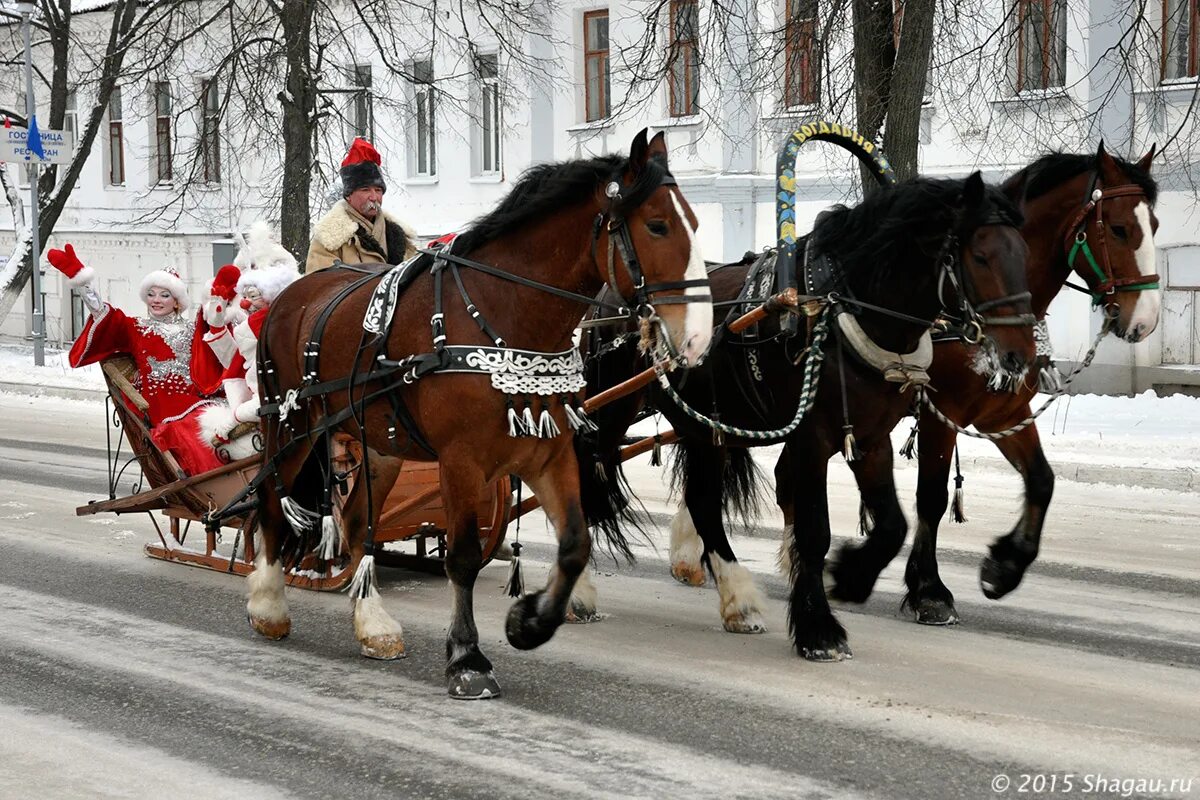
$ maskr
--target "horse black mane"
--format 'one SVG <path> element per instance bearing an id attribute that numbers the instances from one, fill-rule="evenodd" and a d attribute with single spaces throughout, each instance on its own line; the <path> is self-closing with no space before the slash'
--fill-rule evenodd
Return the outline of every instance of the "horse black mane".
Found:
<path id="1" fill-rule="evenodd" d="M 592 198 L 602 182 L 619 181 L 630 164 L 626 156 L 608 155 L 594 158 L 536 165 L 523 172 L 515 185 L 496 208 L 473 221 L 468 229 L 457 238 L 454 245 L 455 253 L 468 253 L 531 222 L 542 220 L 565 207 L 577 205 Z M 620 200 L 614 209 L 619 214 L 637 207 L 669 174 L 664 160 L 650 157 L 632 185 L 623 187 Z"/>
<path id="2" fill-rule="evenodd" d="M 1043 195 L 1082 173 L 1097 170 L 1098 162 L 1097 154 L 1081 154 L 1052 152 L 1043 156 L 1008 180 L 1006 184 L 1023 185 L 1023 199 L 1031 200 Z M 1113 159 L 1133 183 L 1145 191 L 1148 203 L 1152 206 L 1156 203 L 1158 187 L 1156 182 L 1150 175 L 1135 164 L 1113 155 Z"/>
<path id="3" fill-rule="evenodd" d="M 998 219 L 1018 227 L 1022 224 L 1022 216 L 1014 204 L 999 188 L 987 184 L 983 207 L 970 219 L 959 219 L 959 202 L 965 183 L 964 179 L 939 179 L 918 177 L 874 193 L 855 207 L 837 206 L 819 216 L 812 236 L 818 251 L 833 255 L 848 276 L 865 270 L 877 276 L 913 270 L 914 266 L 921 266 L 920 254 L 928 261 L 936 258 L 948 232 L 954 228 L 961 238 L 978 226 Z"/>

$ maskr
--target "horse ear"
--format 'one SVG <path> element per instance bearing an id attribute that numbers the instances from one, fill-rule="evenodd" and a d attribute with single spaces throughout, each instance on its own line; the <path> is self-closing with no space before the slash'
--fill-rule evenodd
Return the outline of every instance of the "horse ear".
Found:
<path id="1" fill-rule="evenodd" d="M 1157 150 L 1157 144 L 1155 143 L 1151 145 L 1149 150 L 1137 163 L 1138 168 L 1147 173 L 1151 172 L 1152 162 Z"/>
<path id="2" fill-rule="evenodd" d="M 661 158 L 663 165 L 667 165 L 668 151 L 665 141 L 665 131 L 660 131 L 650 140 L 647 151 L 647 158 Z"/>
<path id="3" fill-rule="evenodd" d="M 964 212 L 968 216 L 982 207 L 986 196 L 986 187 L 980 171 L 975 171 L 965 181 L 961 197 L 961 201 Z"/>
<path id="4" fill-rule="evenodd" d="M 629 159 L 631 170 L 635 173 L 639 172 L 644 165 L 648 156 L 648 150 L 647 137 L 648 129 L 643 128 L 635 137 L 631 146 Z"/>
<path id="5" fill-rule="evenodd" d="M 1108 154 L 1104 146 L 1103 140 L 1101 140 L 1097 152 L 1097 164 L 1099 173 L 1105 184 L 1114 185 L 1124 182 L 1123 172 L 1112 156 Z"/>

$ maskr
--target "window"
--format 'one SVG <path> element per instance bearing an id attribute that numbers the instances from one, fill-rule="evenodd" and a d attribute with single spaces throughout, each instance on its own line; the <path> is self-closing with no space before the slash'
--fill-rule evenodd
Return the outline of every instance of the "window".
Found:
<path id="1" fill-rule="evenodd" d="M 201 102 L 202 116 L 200 145 L 203 170 L 203 180 L 207 182 L 220 182 L 220 150 L 219 135 L 220 101 L 218 86 L 215 78 L 201 80 Z"/>
<path id="2" fill-rule="evenodd" d="M 362 137 L 370 141 L 374 141 L 373 124 L 372 73 L 370 65 L 356 65 L 350 71 L 350 81 L 354 90 L 352 96 L 350 111 L 350 120 L 352 131 L 352 136 Z"/>
<path id="3" fill-rule="evenodd" d="M 1197 40 L 1198 16 L 1197 0 L 1163 0 L 1163 50 L 1162 79 L 1166 80 L 1193 77 L 1198 75 L 1197 54 Z"/>
<path id="4" fill-rule="evenodd" d="M 172 164 L 172 100 L 169 82 L 157 82 L 153 84 L 154 92 L 155 124 L 154 133 L 155 163 L 155 183 L 162 183 L 171 181 L 173 177 Z"/>
<path id="5" fill-rule="evenodd" d="M 110 96 L 108 107 L 109 126 L 108 147 L 108 183 L 112 186 L 122 186 L 125 182 L 125 174 L 123 154 L 123 125 L 121 88 L 115 85 Z"/>
<path id="6" fill-rule="evenodd" d="M 697 113 L 699 94 L 699 53 L 697 40 L 698 32 L 698 0 L 670 0 L 670 50 L 668 55 L 669 111 L 671 117 L 689 116 Z"/>
<path id="7" fill-rule="evenodd" d="M 1018 44 L 1016 91 L 1037 90 L 1064 86 L 1066 59 L 1066 0 L 1017 0 Z"/>
<path id="8" fill-rule="evenodd" d="M 478 56 L 476 69 L 480 85 L 479 94 L 481 106 L 480 111 L 480 174 L 495 174 L 501 171 L 501 121 L 500 94 L 498 70 L 498 58 L 496 54 L 487 54 Z"/>
<path id="9" fill-rule="evenodd" d="M 413 155 L 412 171 L 415 175 L 432 177 L 436 175 L 436 136 L 435 115 L 436 103 L 432 61 L 419 61 L 412 64 L 412 71 L 414 86 L 414 112 L 416 144 Z"/>
<path id="10" fill-rule="evenodd" d="M 584 13 L 584 57 L 586 121 L 590 122 L 607 118 L 611 113 L 609 63 L 608 10 Z"/>
<path id="11" fill-rule="evenodd" d="M 816 104 L 818 100 L 819 51 L 817 45 L 817 0 L 787 0 L 787 15 L 785 23 L 785 48 L 786 66 L 784 92 L 785 106 L 790 107 Z"/>

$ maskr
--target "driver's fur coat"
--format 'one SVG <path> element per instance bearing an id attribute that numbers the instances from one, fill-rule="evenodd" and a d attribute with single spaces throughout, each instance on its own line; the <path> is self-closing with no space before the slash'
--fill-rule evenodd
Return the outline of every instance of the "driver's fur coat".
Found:
<path id="1" fill-rule="evenodd" d="M 305 272 L 309 273 L 329 267 L 337 260 L 347 264 L 377 263 L 398 264 L 416 255 L 415 231 L 383 210 L 373 225 L 353 210 L 346 200 L 342 199 L 314 226 L 312 239 L 305 266 Z"/>

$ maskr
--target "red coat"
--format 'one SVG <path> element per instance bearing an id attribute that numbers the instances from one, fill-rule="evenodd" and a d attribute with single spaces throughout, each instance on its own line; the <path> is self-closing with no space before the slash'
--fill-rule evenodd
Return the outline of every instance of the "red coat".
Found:
<path id="1" fill-rule="evenodd" d="M 187 319 L 171 324 L 148 318 L 133 318 L 106 303 L 99 317 L 90 317 L 82 333 L 71 348 L 69 359 L 73 367 L 84 366 L 120 354 L 132 356 L 139 372 L 132 383 L 148 402 L 153 439 L 160 448 L 171 451 L 186 472 L 194 474 L 218 467 L 221 463 L 212 448 L 201 443 L 195 414 L 208 403 L 192 380 L 189 369 L 195 325 L 195 319 Z"/>

